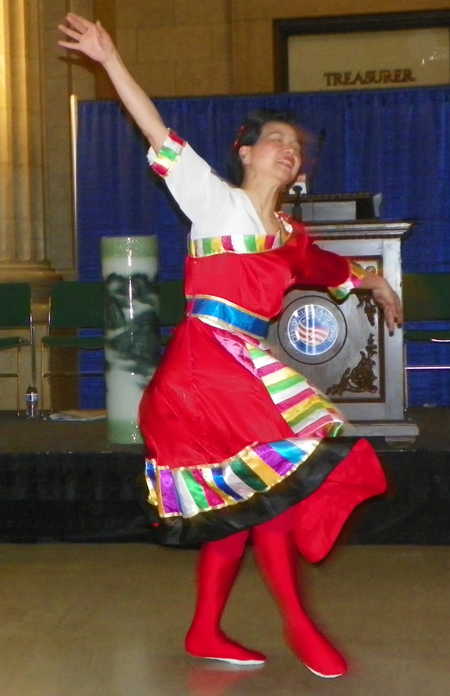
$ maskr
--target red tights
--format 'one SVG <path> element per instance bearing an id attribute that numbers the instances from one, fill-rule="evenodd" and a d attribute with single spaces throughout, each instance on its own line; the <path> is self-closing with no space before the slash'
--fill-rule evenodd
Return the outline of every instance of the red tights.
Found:
<path id="1" fill-rule="evenodd" d="M 252 531 L 254 551 L 259 566 L 280 608 L 284 621 L 286 639 L 293 651 L 312 672 L 324 677 L 338 677 L 347 670 L 344 660 L 312 623 L 304 611 L 298 591 L 296 572 L 296 555 L 297 549 L 309 560 L 315 562 L 323 559 L 331 549 L 347 517 L 356 506 L 364 500 L 385 491 L 386 481 L 376 456 L 368 442 L 361 440 L 356 443 L 351 452 L 335 469 L 317 491 L 301 503 L 269 522 L 254 527 Z M 220 541 L 205 544 L 200 555 L 198 574 L 198 596 L 195 617 L 186 639 L 186 649 L 192 655 L 245 664 L 262 664 L 265 660 L 264 655 L 247 649 L 227 637 L 220 629 L 220 620 L 242 559 L 249 532 L 240 532 Z"/>
<path id="2" fill-rule="evenodd" d="M 284 619 L 286 640 L 297 655 L 312 672 L 325 677 L 339 676 L 345 672 L 346 667 L 343 659 L 318 630 L 304 612 L 297 589 L 296 556 L 294 533 L 294 523 L 295 507 L 267 523 L 255 527 L 252 531 L 255 556 L 268 585 L 276 599 Z M 220 620 L 242 559 L 249 532 L 240 532 L 223 540 L 205 544 L 200 555 L 198 574 L 198 596 L 195 617 L 186 638 L 186 649 L 191 655 L 223 660 L 229 662 L 245 664 L 262 664 L 266 657 L 258 652 L 246 649 L 238 643 L 229 639 L 220 629 Z"/>

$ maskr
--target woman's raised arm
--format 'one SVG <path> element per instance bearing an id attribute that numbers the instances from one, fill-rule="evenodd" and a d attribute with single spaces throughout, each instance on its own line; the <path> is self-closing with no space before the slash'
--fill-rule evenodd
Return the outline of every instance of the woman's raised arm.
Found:
<path id="1" fill-rule="evenodd" d="M 82 53 L 103 66 L 111 80 L 122 102 L 157 153 L 159 151 L 167 135 L 167 128 L 155 106 L 130 74 L 122 61 L 110 36 L 98 21 L 94 23 L 74 13 L 68 13 L 66 17 L 67 24 L 58 26 L 60 30 L 68 39 L 58 41 L 59 45 L 69 50 Z"/>

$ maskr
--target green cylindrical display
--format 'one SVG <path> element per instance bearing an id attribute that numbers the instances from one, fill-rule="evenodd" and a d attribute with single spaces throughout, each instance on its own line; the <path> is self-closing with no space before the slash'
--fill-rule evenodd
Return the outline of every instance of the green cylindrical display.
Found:
<path id="1" fill-rule="evenodd" d="M 105 288 L 105 344 L 108 438 L 111 443 L 128 444 L 143 443 L 138 424 L 138 407 L 143 392 L 155 371 L 159 355 L 158 312 L 158 286 L 157 282 L 158 256 L 157 238 L 153 236 L 136 237 L 103 237 L 101 246 L 102 256 L 102 271 Z"/>

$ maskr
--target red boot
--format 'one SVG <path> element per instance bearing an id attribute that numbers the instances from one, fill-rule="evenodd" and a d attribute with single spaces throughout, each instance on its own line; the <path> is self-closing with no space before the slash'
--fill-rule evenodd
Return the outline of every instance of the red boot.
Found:
<path id="1" fill-rule="evenodd" d="M 288 511 L 271 522 L 257 526 L 253 530 L 254 551 L 259 565 L 280 607 L 284 620 L 286 641 L 294 652 L 310 671 L 319 676 L 329 678 L 341 676 L 346 672 L 346 664 L 343 658 L 321 633 L 307 616 L 301 604 L 297 586 L 296 549 L 292 524 L 292 512 Z M 286 531 L 279 528 L 286 514 L 290 529 Z"/>
<path id="2" fill-rule="evenodd" d="M 201 552 L 198 570 L 198 593 L 196 609 L 194 619 L 186 637 L 185 644 L 186 650 L 191 656 L 219 660 L 235 664 L 250 665 L 262 665 L 266 660 L 265 656 L 259 652 L 246 649 L 238 643 L 228 638 L 220 628 L 220 621 L 235 578 L 241 563 L 248 532 L 241 532 L 221 541 L 205 543 Z"/>

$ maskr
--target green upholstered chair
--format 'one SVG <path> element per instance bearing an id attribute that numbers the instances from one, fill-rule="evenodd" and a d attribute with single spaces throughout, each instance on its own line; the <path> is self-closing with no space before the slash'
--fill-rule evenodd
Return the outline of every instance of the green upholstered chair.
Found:
<path id="1" fill-rule="evenodd" d="M 104 335 L 87 336 L 83 334 L 82 329 L 103 329 L 104 321 L 104 301 L 103 286 L 101 282 L 64 281 L 53 285 L 50 296 L 47 329 L 47 334 L 41 339 L 41 393 L 43 393 L 43 387 L 45 378 L 50 381 L 57 376 L 97 377 L 103 375 L 104 371 L 60 370 L 54 370 L 52 364 L 52 349 L 93 350 L 100 350 L 104 348 Z M 50 389 L 50 411 L 52 408 L 51 387 Z"/>
<path id="2" fill-rule="evenodd" d="M 184 293 L 184 280 L 168 280 L 159 283 L 159 314 L 160 340 L 162 348 L 166 346 L 170 339 L 174 327 L 178 325 L 184 318 L 186 306 L 186 301 Z"/>
<path id="3" fill-rule="evenodd" d="M 449 360 L 447 365 L 418 365 L 408 366 L 405 353 L 405 361 L 406 370 L 450 370 L 450 317 L 450 274 L 438 273 L 425 273 L 423 274 L 404 274 L 403 279 L 403 294 L 404 316 L 406 322 L 434 322 L 438 324 L 438 328 L 431 329 L 426 326 L 412 329 L 408 328 L 404 330 L 405 348 L 407 353 L 407 342 L 447 343 L 449 347 Z M 444 323 L 441 329 L 439 326 L 439 322 Z"/>
<path id="4" fill-rule="evenodd" d="M 0 333 L 9 332 L 21 329 L 27 336 L 9 335 L 0 338 L 0 351 L 16 350 L 16 370 L 12 372 L 6 372 L 0 373 L 0 378 L 14 378 L 16 382 L 16 405 L 18 414 L 20 410 L 20 382 L 21 360 L 21 347 L 26 346 L 31 346 L 31 364 L 33 369 L 35 364 L 34 355 L 34 330 L 31 309 L 31 289 L 28 283 L 0 283 Z M 32 374 L 32 380 L 35 381 L 35 374 Z"/>

